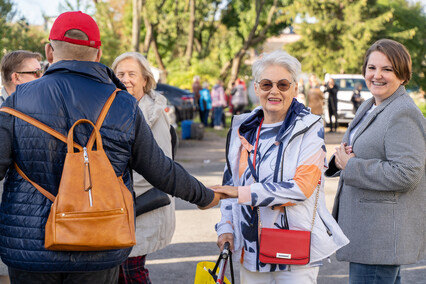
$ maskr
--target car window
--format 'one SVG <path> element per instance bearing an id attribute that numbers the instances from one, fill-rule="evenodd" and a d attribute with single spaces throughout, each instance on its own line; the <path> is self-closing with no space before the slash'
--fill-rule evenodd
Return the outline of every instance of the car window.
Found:
<path id="1" fill-rule="evenodd" d="M 369 91 L 367 87 L 364 79 L 356 79 L 350 78 L 346 78 L 344 79 L 335 79 L 334 78 L 335 82 L 341 91 L 352 91 L 355 89 L 355 85 L 358 83 L 361 83 L 362 85 L 362 91 Z"/>

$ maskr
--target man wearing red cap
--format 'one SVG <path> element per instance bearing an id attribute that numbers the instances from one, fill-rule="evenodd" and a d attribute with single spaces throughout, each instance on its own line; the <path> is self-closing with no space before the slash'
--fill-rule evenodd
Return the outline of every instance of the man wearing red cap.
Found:
<path id="1" fill-rule="evenodd" d="M 11 283 L 116 283 L 118 276 L 118 267 L 129 255 L 131 248 L 105 251 L 88 251 L 82 252 L 60 251 L 52 251 L 44 249 L 44 227 L 52 203 L 19 175 L 13 166 L 15 162 L 29 178 L 53 194 L 57 194 L 66 152 L 66 144 L 35 127 L 0 111 L 0 140 L 4 144 L 0 151 L 0 181 L 7 173 L 0 211 L 0 254 L 4 263 L 8 265 Z M 17 87 L 16 92 L 6 100 L 3 106 L 12 108 L 31 116 L 65 135 L 77 119 L 85 118 L 95 122 L 103 106 L 110 95 L 116 88 L 126 89 L 109 68 L 99 62 L 102 53 L 99 29 L 93 19 L 88 15 L 81 12 L 67 12 L 59 16 L 53 26 L 49 37 L 50 43 L 45 46 L 46 57 L 51 65 L 42 78 Z M 125 91 L 120 91 L 115 98 L 100 130 L 105 151 L 117 175 L 123 175 L 123 179 L 128 188 L 132 189 L 131 173 L 132 169 L 145 177 L 148 182 L 157 188 L 203 207 L 213 206 L 219 202 L 220 195 L 207 188 L 189 174 L 180 166 L 165 156 L 156 143 L 134 97 Z M 86 145 L 91 129 L 82 127 L 74 135 L 74 140 L 82 145 Z"/>

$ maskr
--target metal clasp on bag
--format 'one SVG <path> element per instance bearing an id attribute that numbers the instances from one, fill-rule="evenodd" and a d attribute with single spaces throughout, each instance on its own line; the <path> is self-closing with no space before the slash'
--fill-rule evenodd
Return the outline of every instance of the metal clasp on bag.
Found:
<path id="1" fill-rule="evenodd" d="M 291 259 L 291 254 L 281 253 L 276 253 L 276 258 L 289 259 Z"/>
<path id="2" fill-rule="evenodd" d="M 84 190 L 88 192 L 89 196 L 89 201 L 90 207 L 93 207 L 92 194 L 91 189 L 92 191 L 92 185 L 90 171 L 88 155 L 86 146 L 83 149 L 84 162 L 85 166 L 84 175 Z"/>

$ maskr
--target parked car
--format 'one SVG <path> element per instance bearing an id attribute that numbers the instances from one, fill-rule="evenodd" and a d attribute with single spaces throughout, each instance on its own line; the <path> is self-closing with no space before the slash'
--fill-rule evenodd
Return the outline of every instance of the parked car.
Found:
<path id="1" fill-rule="evenodd" d="M 365 100 L 373 96 L 368 89 L 366 85 L 365 81 L 362 75 L 358 74 L 326 74 L 324 82 L 326 84 L 330 77 L 334 79 L 335 83 L 338 87 L 337 99 L 338 99 L 337 111 L 339 124 L 347 125 L 351 122 L 355 115 L 354 108 L 351 99 L 354 90 L 357 83 L 362 83 L 361 97 Z M 323 95 L 325 96 L 324 105 L 324 115 L 325 121 L 327 125 L 330 123 L 329 119 L 328 110 L 328 94 L 327 92 Z M 323 90 L 326 88 L 322 85 L 321 89 Z"/>
<path id="2" fill-rule="evenodd" d="M 194 99 L 194 95 L 188 91 L 170 85 L 158 83 L 155 90 L 166 97 L 168 101 L 168 104 L 174 108 L 174 114 L 176 118 L 176 124 L 183 120 L 193 119 L 195 114 L 196 109 L 196 105 Z"/>

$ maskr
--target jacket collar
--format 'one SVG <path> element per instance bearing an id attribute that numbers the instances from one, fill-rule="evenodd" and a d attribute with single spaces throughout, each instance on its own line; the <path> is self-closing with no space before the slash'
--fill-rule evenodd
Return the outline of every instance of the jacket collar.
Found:
<path id="1" fill-rule="evenodd" d="M 236 123 L 241 122 L 238 131 L 241 139 L 246 140 L 249 144 L 253 145 L 256 138 L 256 131 L 259 126 L 264 114 L 262 107 L 258 107 L 248 115 L 243 115 L 234 119 Z M 304 105 L 300 103 L 294 98 L 290 106 L 283 123 L 277 135 L 276 140 L 277 141 L 281 140 L 284 135 L 293 127 L 296 121 L 301 119 L 306 116 L 309 112 Z"/>
<path id="2" fill-rule="evenodd" d="M 6 91 L 5 87 L 4 86 L 1 90 L 0 103 L 0 104 L 5 101 L 8 97 L 9 96 L 7 92 Z"/>
<path id="3" fill-rule="evenodd" d="M 363 131 L 374 121 L 377 116 L 395 100 L 402 95 L 406 94 L 406 89 L 402 84 L 391 96 L 386 99 L 378 106 L 374 110 L 357 130 L 355 135 L 351 144 L 353 145 L 356 140 Z M 362 106 L 352 122 L 350 124 L 348 129 L 345 134 L 343 138 L 343 142 L 347 143 L 349 139 L 349 135 L 351 131 L 361 120 L 374 103 L 375 101 L 374 96 L 365 102 Z"/>
<path id="4" fill-rule="evenodd" d="M 105 65 L 97 62 L 86 61 L 68 60 L 62 60 L 51 65 L 45 73 L 45 75 L 48 75 L 60 73 L 72 73 L 87 77 L 91 79 L 102 83 L 109 84 L 114 83 L 119 89 L 126 90 L 125 86 L 121 82 L 115 75 L 111 69 Z"/>

